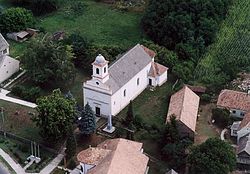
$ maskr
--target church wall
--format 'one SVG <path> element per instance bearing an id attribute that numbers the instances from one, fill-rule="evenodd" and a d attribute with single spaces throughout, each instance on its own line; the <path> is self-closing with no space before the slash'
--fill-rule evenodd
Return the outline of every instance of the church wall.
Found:
<path id="1" fill-rule="evenodd" d="M 168 76 L 167 72 L 168 71 L 164 72 L 160 77 L 159 75 L 158 82 L 159 87 L 160 86 L 167 81 L 167 74 Z"/>
<path id="2" fill-rule="evenodd" d="M 100 111 L 102 115 L 109 115 L 111 112 L 111 106 L 110 108 L 111 102 L 111 95 L 103 93 L 101 93 L 92 89 L 90 89 L 84 88 L 84 105 L 88 104 L 86 103 L 88 102 L 95 114 L 96 110 L 96 107 L 100 108 Z"/>
<path id="3" fill-rule="evenodd" d="M 136 98 L 148 85 L 148 73 L 150 69 L 151 65 L 151 63 L 150 63 L 134 77 L 128 82 L 120 89 L 114 94 L 112 95 L 111 104 L 112 102 L 111 113 L 112 115 L 116 115 L 124 108 L 129 104 L 130 100 L 132 100 Z M 137 80 L 139 77 L 139 85 L 137 85 Z M 124 90 L 126 90 L 126 96 L 124 96 Z"/>

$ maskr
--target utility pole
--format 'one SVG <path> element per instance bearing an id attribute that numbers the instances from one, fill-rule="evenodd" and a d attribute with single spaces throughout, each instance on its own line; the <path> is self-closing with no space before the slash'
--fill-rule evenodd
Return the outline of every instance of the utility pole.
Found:
<path id="1" fill-rule="evenodd" d="M 4 120 L 5 122 L 4 115 L 4 109 L 5 108 L 1 107 L 1 111 L 2 123 L 2 130 L 5 138 L 6 138 L 6 134 L 4 130 Z"/>

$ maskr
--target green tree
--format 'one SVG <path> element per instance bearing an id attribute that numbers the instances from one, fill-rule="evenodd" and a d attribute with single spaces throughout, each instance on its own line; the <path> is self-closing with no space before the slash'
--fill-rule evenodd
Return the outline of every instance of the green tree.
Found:
<path id="1" fill-rule="evenodd" d="M 21 59 L 21 60 L 31 79 L 35 82 L 42 85 L 45 84 L 59 82 L 68 81 L 74 78 L 75 72 L 74 63 L 73 65 L 72 61 L 74 57 L 71 46 L 66 45 L 62 45 L 62 43 L 56 42 L 51 41 L 49 38 L 44 36 L 44 38 L 40 39 L 33 40 L 28 44 L 28 48 L 25 52 Z"/>
<path id="2" fill-rule="evenodd" d="M 26 7 L 32 10 L 35 14 L 40 15 L 54 11 L 58 9 L 58 0 L 11 0 L 11 2 L 15 5 Z"/>
<path id="3" fill-rule="evenodd" d="M 23 8 L 18 7 L 16 8 L 9 8 L 3 11 L 0 15 L 0 32 L 4 33 L 15 32 L 23 30 L 29 27 L 33 27 L 35 22 L 33 15 L 31 12 Z"/>
<path id="4" fill-rule="evenodd" d="M 38 98 L 37 101 L 37 105 L 36 109 L 38 113 L 38 115 L 34 116 L 32 119 L 40 129 L 40 133 L 45 139 L 52 140 L 57 140 L 65 136 L 72 125 L 73 122 L 75 118 L 75 104 L 76 104 L 75 100 L 68 99 L 64 97 L 59 89 L 53 91 L 51 95 Z"/>
<path id="5" fill-rule="evenodd" d="M 212 110 L 212 119 L 215 120 L 215 125 L 216 123 L 219 127 L 224 128 L 229 125 L 230 121 L 230 111 L 228 109 L 224 109 L 216 108 Z"/>
<path id="6" fill-rule="evenodd" d="M 77 146 L 76 141 L 74 134 L 73 128 L 71 127 L 70 126 L 68 133 L 68 137 L 66 143 L 66 149 L 65 151 L 67 160 L 68 159 L 70 159 L 75 155 L 76 151 L 76 144 Z"/>
<path id="7" fill-rule="evenodd" d="M 95 132 L 96 126 L 96 121 L 94 113 L 92 109 L 88 103 L 87 103 L 81 113 L 81 116 L 78 122 L 78 126 L 81 132 L 82 133 L 88 135 L 89 135 Z"/>
<path id="8" fill-rule="evenodd" d="M 180 58 L 187 59 L 194 59 L 198 57 L 197 53 L 202 53 L 203 51 L 202 45 L 207 46 L 212 43 L 213 39 L 218 28 L 219 24 L 226 15 L 228 8 L 230 4 L 231 0 L 164 0 L 150 0 L 148 6 L 144 16 L 142 19 L 142 25 L 145 32 L 150 38 L 158 44 L 166 47 L 171 50 L 176 50 Z"/>
<path id="9" fill-rule="evenodd" d="M 174 52 L 169 50 L 163 46 L 157 45 L 150 41 L 145 40 L 141 43 L 145 46 L 152 50 L 156 53 L 155 60 L 155 61 L 160 63 L 172 69 L 174 65 L 176 65 L 178 62 L 178 56 Z"/>
<path id="10" fill-rule="evenodd" d="M 221 140 L 217 138 L 209 138 L 207 141 L 199 145 L 192 148 L 190 153 L 188 157 L 188 160 L 190 168 L 190 173 L 193 174 L 201 173 L 204 174 L 210 174 L 214 173 L 219 174 L 227 174 L 232 171 L 233 171 L 236 166 L 236 157 L 234 151 L 234 149 L 228 143 Z"/>
<path id="11" fill-rule="evenodd" d="M 172 115 L 167 123 L 165 127 L 165 130 L 163 131 L 161 140 L 160 145 L 162 147 L 161 151 L 163 159 L 167 161 L 168 161 L 169 166 L 177 170 L 181 168 L 185 168 L 187 154 L 186 151 L 187 147 L 189 147 L 192 143 L 192 141 L 188 138 L 181 138 L 180 135 L 175 115 Z"/>

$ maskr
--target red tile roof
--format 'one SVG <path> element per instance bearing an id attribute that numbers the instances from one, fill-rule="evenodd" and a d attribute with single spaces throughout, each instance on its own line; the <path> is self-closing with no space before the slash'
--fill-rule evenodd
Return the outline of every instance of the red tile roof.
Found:
<path id="1" fill-rule="evenodd" d="M 246 94 L 248 93 L 236 91 L 224 89 L 224 90 L 221 91 L 219 97 L 218 96 L 217 106 L 226 108 L 231 109 L 237 109 L 245 111 L 250 111 L 250 95 Z"/>
<path id="2" fill-rule="evenodd" d="M 152 50 L 142 45 L 141 45 L 145 52 L 152 58 L 154 58 L 156 55 L 156 53 Z"/>
<path id="3" fill-rule="evenodd" d="M 249 128 L 250 124 L 249 126 L 250 120 L 250 112 L 246 113 L 244 117 L 239 126 L 239 129 L 238 130 L 242 129 L 243 127 L 248 126 Z"/>
<path id="4" fill-rule="evenodd" d="M 78 155 L 78 159 L 81 163 L 81 159 L 86 159 L 85 155 L 87 155 L 88 159 L 92 162 L 92 158 L 94 162 L 95 163 L 92 163 L 97 165 L 91 169 L 86 173 L 89 174 L 140 174 L 144 174 L 147 168 L 147 165 L 149 158 L 141 152 L 142 144 L 142 143 L 132 141 L 120 138 L 118 139 L 113 139 L 107 140 L 97 146 L 98 150 L 94 150 L 91 159 L 88 154 L 89 153 L 84 153 L 80 152 Z M 83 160 L 83 162 L 87 162 L 89 161 Z M 103 151 L 100 151 L 100 149 L 103 149 Z M 99 152 L 102 152 L 101 155 Z M 90 150 L 87 151 L 91 152 Z"/>
<path id="5" fill-rule="evenodd" d="M 166 122 L 169 121 L 171 116 L 174 115 L 175 115 L 177 120 L 179 120 L 184 124 L 190 129 L 194 132 L 195 132 L 196 123 L 199 105 L 199 101 L 200 99 L 198 95 L 197 95 L 190 89 L 186 86 L 183 87 L 183 88 L 171 96 L 168 112 Z"/>
<path id="6" fill-rule="evenodd" d="M 149 72 L 149 76 L 154 77 L 160 76 L 161 75 L 167 71 L 168 69 L 168 68 L 158 63 L 154 62 L 152 62 L 151 67 Z"/>

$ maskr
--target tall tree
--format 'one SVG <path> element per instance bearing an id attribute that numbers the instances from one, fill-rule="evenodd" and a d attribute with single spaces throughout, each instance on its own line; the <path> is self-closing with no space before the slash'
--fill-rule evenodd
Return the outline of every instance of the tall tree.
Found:
<path id="1" fill-rule="evenodd" d="M 9 8 L 3 11 L 0 15 L 0 32 L 4 33 L 15 32 L 19 31 L 24 30 L 29 27 L 33 27 L 33 26 L 35 22 L 32 12 L 29 11 L 23 8 L 18 7 L 16 8 Z"/>
<path id="2" fill-rule="evenodd" d="M 37 100 L 37 105 L 38 105 L 36 109 L 38 113 L 38 115 L 34 116 L 32 119 L 40 129 L 40 133 L 45 139 L 54 140 L 60 139 L 66 135 L 70 127 L 71 127 L 75 117 L 75 100 L 68 99 L 64 97 L 59 89 L 53 91 L 51 95 L 42 97 Z"/>
<path id="3" fill-rule="evenodd" d="M 204 174 L 209 174 L 213 173 L 220 174 L 227 174 L 231 171 L 233 171 L 236 166 L 236 157 L 233 149 L 228 143 L 221 140 L 217 138 L 210 138 L 205 142 L 200 145 L 196 146 L 194 146 L 191 150 L 191 152 L 188 157 L 188 161 L 190 166 L 190 173 L 193 174 L 201 173 Z"/>
<path id="4" fill-rule="evenodd" d="M 80 117 L 78 122 L 78 126 L 81 132 L 82 133 L 88 135 L 89 135 L 95 132 L 96 126 L 96 121 L 94 113 L 92 109 L 88 103 L 87 103 L 81 113 L 81 117 Z"/>
<path id="5" fill-rule="evenodd" d="M 76 141 L 74 134 L 74 132 L 72 126 L 69 128 L 68 135 L 68 137 L 66 143 L 66 149 L 65 151 L 67 160 L 68 159 L 70 159 L 75 155 L 76 151 L 76 144 L 77 146 Z"/>
<path id="6" fill-rule="evenodd" d="M 74 57 L 71 46 L 66 45 L 66 46 L 59 42 L 55 42 L 51 41 L 48 37 L 44 36 L 44 38 L 33 40 L 29 43 L 28 48 L 25 52 L 21 59 L 27 72 L 32 80 L 37 83 L 42 85 L 45 84 L 65 81 L 69 81 L 73 78 L 75 74 L 75 70 L 74 65 L 72 61 Z"/>

